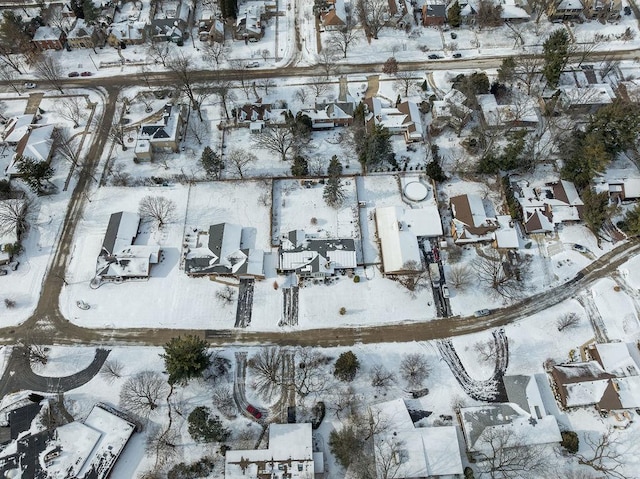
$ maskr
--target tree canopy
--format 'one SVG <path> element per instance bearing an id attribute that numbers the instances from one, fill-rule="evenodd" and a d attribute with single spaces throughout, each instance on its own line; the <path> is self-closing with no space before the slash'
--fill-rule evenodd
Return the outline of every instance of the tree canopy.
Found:
<path id="1" fill-rule="evenodd" d="M 560 76 L 568 58 L 569 38 L 566 29 L 562 28 L 552 32 L 543 44 L 543 48 L 544 64 L 542 72 L 547 81 L 549 87 L 554 88 L 558 86 Z"/>
<path id="2" fill-rule="evenodd" d="M 164 353 L 159 355 L 164 359 L 166 371 L 168 372 L 169 376 L 168 380 L 169 384 L 184 384 L 189 380 L 193 378 L 200 377 L 209 366 L 211 361 L 210 354 L 207 350 L 208 344 L 205 340 L 193 335 L 186 335 L 184 338 L 179 336 L 170 340 L 164 347 Z"/>
<path id="3" fill-rule="evenodd" d="M 334 376 L 340 380 L 345 382 L 349 382 L 353 380 L 360 366 L 357 356 L 351 351 L 343 352 L 336 361 L 334 371 Z"/>
<path id="4" fill-rule="evenodd" d="M 192 438 L 198 442 L 224 442 L 230 437 L 230 431 L 224 427 L 218 416 L 212 416 L 209 408 L 201 406 L 194 409 L 188 416 L 188 431 Z"/>

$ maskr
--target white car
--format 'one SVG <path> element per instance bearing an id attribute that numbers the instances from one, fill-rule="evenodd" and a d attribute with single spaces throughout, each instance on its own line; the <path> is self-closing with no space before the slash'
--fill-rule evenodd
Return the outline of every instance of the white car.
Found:
<path id="1" fill-rule="evenodd" d="M 450 294 L 449 289 L 447 285 L 442 285 L 441 290 L 442 290 L 442 294 L 444 298 L 449 298 L 450 296 Z"/>
<path id="2" fill-rule="evenodd" d="M 260 66 L 259 62 L 255 61 L 251 62 L 250 62 L 245 65 L 245 68 L 258 68 Z"/>
<path id="3" fill-rule="evenodd" d="M 24 83 L 24 88 L 27 89 L 35 89 L 37 87 L 36 83 L 30 82 L 26 82 L 28 83 Z"/>

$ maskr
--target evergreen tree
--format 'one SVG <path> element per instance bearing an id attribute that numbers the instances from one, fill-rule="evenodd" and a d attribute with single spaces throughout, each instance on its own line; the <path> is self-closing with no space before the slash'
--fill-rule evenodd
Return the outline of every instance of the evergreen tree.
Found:
<path id="1" fill-rule="evenodd" d="M 502 63 L 498 70 L 498 81 L 504 83 L 511 83 L 513 80 L 515 75 L 516 63 L 515 59 L 512 57 L 507 57 L 502 60 Z"/>
<path id="2" fill-rule="evenodd" d="M 434 181 L 437 182 L 444 182 L 447 178 L 443 171 L 442 167 L 438 161 L 434 159 L 426 165 L 425 173 Z"/>
<path id="3" fill-rule="evenodd" d="M 47 162 L 41 161 L 37 161 L 29 157 L 21 157 L 17 159 L 17 168 L 22 178 L 33 191 L 39 194 L 43 192 L 45 182 L 48 182 L 54 174 L 54 170 Z"/>
<path id="4" fill-rule="evenodd" d="M 391 135 L 387 129 L 380 125 L 375 125 L 370 131 L 356 139 L 356 150 L 365 175 L 369 168 L 387 162 L 395 165 L 395 157 L 391 142 Z"/>
<path id="5" fill-rule="evenodd" d="M 183 339 L 182 337 L 172 338 L 164 347 L 164 353 L 159 355 L 164 359 L 166 371 L 168 372 L 169 376 L 168 380 L 169 384 L 185 384 L 189 379 L 193 378 L 200 377 L 210 364 L 210 354 L 207 350 L 208 344 L 205 340 L 193 335 L 186 335 Z"/>
<path id="6" fill-rule="evenodd" d="M 556 88 L 560 80 L 560 76 L 568 58 L 569 37 L 565 29 L 563 28 L 553 31 L 543 44 L 543 48 L 544 64 L 542 72 L 546 79 L 549 87 Z"/>
<path id="7" fill-rule="evenodd" d="M 83 18 L 87 24 L 91 24 L 95 23 L 96 19 L 100 15 L 100 11 L 94 4 L 92 0 L 83 0 L 82 3 Z"/>
<path id="8" fill-rule="evenodd" d="M 458 1 L 455 1 L 449 9 L 447 13 L 447 20 L 450 26 L 455 27 L 459 27 L 461 24 L 461 8 Z"/>
<path id="9" fill-rule="evenodd" d="M 618 226 L 629 235 L 636 236 L 640 235 L 640 204 L 636 204 L 633 208 L 627 211 L 622 222 L 619 223 Z"/>
<path id="10" fill-rule="evenodd" d="M 340 178 L 342 171 L 342 165 L 335 155 L 334 155 L 330 161 L 328 169 L 328 175 L 329 177 L 325 185 L 323 193 L 323 198 L 328 205 L 334 208 L 338 208 L 344 203 L 345 195 Z"/>
<path id="11" fill-rule="evenodd" d="M 223 162 L 219 155 L 215 152 L 207 145 L 203 150 L 201 158 L 201 162 L 204 169 L 208 176 L 215 179 L 219 179 L 221 171 L 224 167 Z"/>
<path id="12" fill-rule="evenodd" d="M 334 376 L 340 380 L 345 382 L 349 382 L 353 381 L 360 366 L 357 356 L 351 351 L 343 352 L 336 361 L 334 371 Z"/>
<path id="13" fill-rule="evenodd" d="M 605 222 L 610 219 L 615 207 L 610 206 L 607 192 L 596 193 L 590 188 L 586 188 L 581 192 L 581 196 L 584 203 L 583 214 L 583 219 L 586 225 L 597 238 L 599 236 L 599 232 L 602 228 Z"/>
<path id="14" fill-rule="evenodd" d="M 189 433 L 194 440 L 198 442 L 225 442 L 230 436 L 230 431 L 222 425 L 222 423 L 218 416 L 212 416 L 209 408 L 202 406 L 196 408 L 189 414 L 188 419 L 189 424 L 188 429 Z"/>
<path id="15" fill-rule="evenodd" d="M 363 443 L 361 435 L 355 430 L 353 426 L 346 426 L 340 430 L 335 430 L 331 431 L 329 439 L 329 444 L 331 452 L 341 466 L 346 470 L 357 456 L 357 451 L 361 451 Z"/>
<path id="16" fill-rule="evenodd" d="M 590 121 L 587 130 L 589 133 L 596 134 L 606 150 L 612 155 L 634 147 L 636 138 L 640 132 L 640 106 L 621 100 L 616 101 L 601 108 L 597 111 Z"/>
<path id="17" fill-rule="evenodd" d="M 331 158 L 328 168 L 327 173 L 330 178 L 337 178 L 341 176 L 343 171 L 343 167 L 341 162 L 338 159 L 336 155 Z"/>
<path id="18" fill-rule="evenodd" d="M 298 155 L 294 157 L 291 169 L 291 172 L 294 177 L 304 177 L 308 176 L 309 172 L 308 167 L 308 161 L 302 156 Z"/>

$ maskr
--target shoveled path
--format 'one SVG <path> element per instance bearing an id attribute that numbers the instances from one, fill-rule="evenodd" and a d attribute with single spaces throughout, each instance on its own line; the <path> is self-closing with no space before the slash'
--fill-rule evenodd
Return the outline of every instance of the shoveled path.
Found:
<path id="1" fill-rule="evenodd" d="M 59 393 L 78 388 L 88 382 L 98 373 L 111 351 L 103 349 L 97 349 L 93 360 L 89 366 L 73 375 L 62 377 L 46 377 L 35 374 L 31 368 L 25 347 L 15 347 L 10 356 L 4 373 L 0 380 L 0 398 L 8 394 L 23 390 L 30 390 L 38 392 Z"/>

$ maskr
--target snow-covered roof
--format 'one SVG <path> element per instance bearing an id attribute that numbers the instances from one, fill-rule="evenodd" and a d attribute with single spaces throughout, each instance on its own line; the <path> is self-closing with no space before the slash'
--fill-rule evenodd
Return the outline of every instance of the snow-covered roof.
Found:
<path id="1" fill-rule="evenodd" d="M 60 28 L 56 27 L 44 26 L 40 26 L 36 31 L 33 37 L 33 41 L 56 41 L 60 39 L 62 32 Z"/>
<path id="2" fill-rule="evenodd" d="M 628 377 L 618 378 L 612 380 L 616 386 L 616 388 L 621 405 L 624 408 L 636 408 L 640 407 L 640 376 L 632 376 Z"/>
<path id="3" fill-rule="evenodd" d="M 450 203 L 453 216 L 452 221 L 456 234 L 456 242 L 461 243 L 468 242 L 489 241 L 494 239 L 494 231 L 498 229 L 498 223 L 496 218 L 489 217 L 486 212 L 482 199 L 479 195 L 469 194 L 455 196 L 450 198 Z"/>
<path id="4" fill-rule="evenodd" d="M 573 407 L 591 405 L 598 403 L 601 401 L 610 383 L 609 379 L 601 379 L 599 380 L 579 382 L 565 385 L 566 393 L 566 407 Z"/>
<path id="5" fill-rule="evenodd" d="M 592 84 L 584 87 L 572 86 L 560 86 L 562 104 L 566 107 L 578 105 L 599 105 L 612 103 L 616 97 L 614 92 L 609 84 Z"/>
<path id="6" fill-rule="evenodd" d="M 503 382 L 507 395 L 508 401 L 516 404 L 525 411 L 538 419 L 547 414 L 536 379 L 533 375 L 508 375 L 503 377 Z"/>
<path id="7" fill-rule="evenodd" d="M 638 171 L 634 168 L 633 170 L 625 169 L 608 169 L 602 176 L 604 180 L 608 185 L 609 194 L 622 194 L 624 199 L 631 199 L 640 198 L 640 176 L 638 176 Z"/>
<path id="8" fill-rule="evenodd" d="M 510 215 L 500 215 L 496 217 L 499 227 L 494 233 L 495 237 L 496 245 L 499 248 L 511 249 L 519 247 L 519 237 L 518 232 L 514 225 L 513 221 Z"/>
<path id="9" fill-rule="evenodd" d="M 489 405 L 463 408 L 460 409 L 461 422 L 466 441 L 467 447 L 470 452 L 479 452 L 490 458 L 493 454 L 490 445 L 490 438 L 496 432 L 504 431 L 505 438 L 514 442 L 513 446 L 520 445 L 532 445 L 549 444 L 559 442 L 561 438 L 559 428 L 555 417 L 550 415 L 539 418 L 532 416 L 514 403 L 498 403 Z"/>
<path id="10" fill-rule="evenodd" d="M 353 239 L 318 239 L 311 235 L 307 235 L 303 230 L 294 230 L 284 237 L 281 244 L 279 270 L 284 271 L 294 271 L 304 274 L 319 274 L 330 275 L 334 274 L 336 269 L 354 269 L 357 265 L 355 243 Z"/>
<path id="11" fill-rule="evenodd" d="M 617 376 L 634 376 L 638 375 L 638 366 L 630 354 L 627 343 L 598 343 L 593 346 L 597 353 L 598 359 L 604 370 Z"/>
<path id="12" fill-rule="evenodd" d="M 3 141 L 7 143 L 14 144 L 18 143 L 29 131 L 34 119 L 34 114 L 24 114 L 26 115 L 21 115 L 10 118 L 5 127 L 3 134 Z"/>
<path id="13" fill-rule="evenodd" d="M 579 0 L 561 0 L 556 7 L 556 11 L 578 10 L 582 10 L 584 8 L 582 2 Z"/>
<path id="14" fill-rule="evenodd" d="M 493 127 L 501 126 L 507 123 L 518 125 L 522 125 L 526 124 L 532 126 L 536 125 L 539 121 L 535 106 L 532 100 L 524 101 L 519 104 L 498 104 L 494 94 L 482 94 L 475 96 L 479 105 L 485 122 L 488 126 Z"/>
<path id="15" fill-rule="evenodd" d="M 267 476 L 272 479 L 305 479 L 309 477 L 313 477 L 316 472 L 316 463 L 322 463 L 322 453 L 313 453 L 312 429 L 310 423 L 300 423 L 296 424 L 270 424 L 269 429 L 269 448 L 252 450 L 229 450 L 225 455 L 225 479 L 245 479 L 249 477 Z"/>
<path id="16" fill-rule="evenodd" d="M 437 208 L 426 204 L 424 208 L 411 209 L 393 206 L 376 208 L 376 222 L 378 234 L 381 244 L 384 269 L 386 273 L 391 273 L 406 270 L 406 263 L 414 262 L 418 265 L 422 264 L 417 240 L 418 236 L 436 237 L 442 235 L 442 225 Z"/>
<path id="17" fill-rule="evenodd" d="M 580 198 L 574 183 L 564 180 L 539 186 L 530 186 L 518 182 L 515 189 L 517 198 L 523 211 L 526 232 L 553 231 L 555 225 L 559 223 L 580 221 L 584 204 Z"/>

